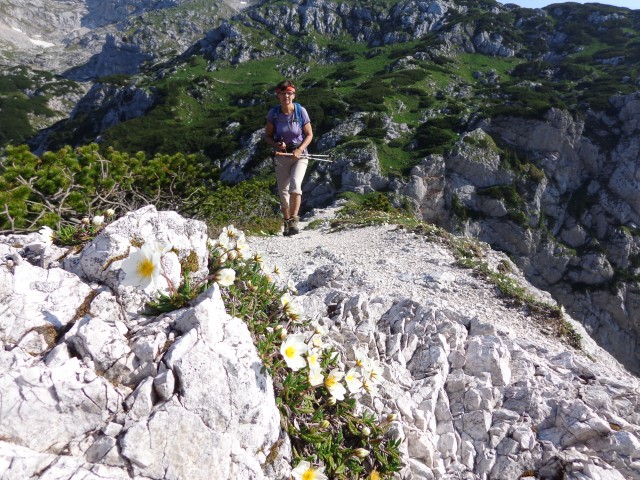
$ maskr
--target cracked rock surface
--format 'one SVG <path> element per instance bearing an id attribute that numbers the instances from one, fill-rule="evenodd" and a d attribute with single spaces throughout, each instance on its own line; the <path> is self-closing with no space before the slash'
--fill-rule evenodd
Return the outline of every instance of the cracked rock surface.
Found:
<path id="1" fill-rule="evenodd" d="M 173 246 L 176 259 L 189 256 L 204 270 L 207 237 L 204 224 L 147 206 L 114 222 L 80 252 L 71 254 L 48 244 L 38 235 L 0 237 L 0 447 L 0 478 L 9 480 L 42 479 L 289 479 L 291 450 L 281 432 L 271 379 L 265 375 L 245 323 L 228 315 L 217 286 L 204 293 L 190 307 L 153 317 L 138 314 L 145 295 L 121 284 L 120 263 L 126 245 L 137 232 Z M 329 337 L 345 361 L 354 361 L 357 350 L 381 361 L 385 368 L 378 396 L 362 395 L 361 404 L 382 419 L 392 413 L 397 418 L 389 424 L 389 436 L 401 441 L 403 467 L 397 479 L 515 479 L 528 477 L 605 480 L 640 479 L 640 382 L 593 342 L 580 325 L 565 317 L 582 336 L 582 349 L 576 350 L 556 337 L 548 324 L 506 300 L 494 285 L 459 266 L 446 244 L 388 225 L 333 232 L 326 227 L 305 230 L 308 220 L 334 216 L 333 209 L 312 211 L 295 237 L 250 237 L 250 247 L 284 272 L 278 281 L 295 283 L 306 316 L 329 327 Z M 539 300 L 552 303 L 551 296 L 530 286 L 505 255 L 484 248 L 482 260 L 493 271 L 501 270 Z M 274 461 L 266 462 L 273 447 L 282 443 Z"/>
<path id="2" fill-rule="evenodd" d="M 317 229 L 304 229 L 308 221 L 333 217 L 333 208 L 312 210 L 302 222 L 301 234 L 290 237 L 252 238 L 252 246 L 286 273 L 298 288 L 307 315 L 326 325 L 345 356 L 353 361 L 356 347 L 385 363 L 384 381 L 378 397 L 369 400 L 368 406 L 379 415 L 397 413 L 396 435 L 403 440 L 404 466 L 399 479 L 517 479 L 526 477 L 606 480 L 640 479 L 640 382 L 594 342 L 582 327 L 565 314 L 565 319 L 582 335 L 582 349 L 576 350 L 554 336 L 548 324 L 535 319 L 526 308 L 512 306 L 498 291 L 496 286 L 457 265 L 454 256 L 443 243 L 427 241 L 425 237 L 390 225 L 331 232 L 327 224 Z M 549 294 L 531 287 L 515 267 L 507 275 L 540 300 L 555 305 Z M 494 271 L 511 263 L 506 255 L 486 249 L 482 260 Z"/>

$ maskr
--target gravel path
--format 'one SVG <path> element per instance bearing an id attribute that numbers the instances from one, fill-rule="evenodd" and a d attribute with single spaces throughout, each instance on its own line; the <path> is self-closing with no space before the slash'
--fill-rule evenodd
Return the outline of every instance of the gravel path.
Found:
<path id="1" fill-rule="evenodd" d="M 312 211 L 300 222 L 301 232 L 293 237 L 274 236 L 249 238 L 249 242 L 253 250 L 261 252 L 267 263 L 278 266 L 283 272 L 285 278 L 291 279 L 298 287 L 302 296 L 310 287 L 307 280 L 321 268 L 334 268 L 346 272 L 350 281 L 340 285 L 341 289 L 355 295 L 364 290 L 372 297 L 378 296 L 395 301 L 408 298 L 424 305 L 430 305 L 465 318 L 475 318 L 484 323 L 491 323 L 524 348 L 542 345 L 555 352 L 570 349 L 551 335 L 551 329 L 539 324 L 524 310 L 507 304 L 494 285 L 474 275 L 472 271 L 458 266 L 447 246 L 426 240 L 424 236 L 401 229 L 394 225 L 384 225 L 331 232 L 328 223 L 317 229 L 306 229 L 311 220 L 332 218 L 336 210 L 331 208 Z M 569 319 L 583 338 L 583 350 L 615 370 L 621 370 L 618 362 L 596 345 L 580 324 Z M 514 265 L 513 278 L 538 298 L 550 304 L 555 304 L 550 295 L 530 286 Z M 488 249 L 483 260 L 495 269 L 499 262 L 511 262 L 505 254 Z"/>

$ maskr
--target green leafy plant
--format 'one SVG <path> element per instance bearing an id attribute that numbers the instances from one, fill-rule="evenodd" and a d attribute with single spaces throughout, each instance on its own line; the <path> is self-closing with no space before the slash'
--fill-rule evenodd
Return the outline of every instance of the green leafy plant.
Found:
<path id="1" fill-rule="evenodd" d="M 351 227 L 362 227 L 374 225 L 391 224 L 399 224 L 407 226 L 414 226 L 418 224 L 414 214 L 406 208 L 399 207 L 395 207 L 387 195 L 381 192 L 374 192 L 369 194 L 361 195 L 355 194 L 351 192 L 346 192 L 340 196 L 348 200 L 339 211 L 334 219 L 330 221 L 331 228 L 336 231 Z"/>
<path id="2" fill-rule="evenodd" d="M 296 468 L 300 470 L 324 472 L 332 479 L 351 480 L 370 478 L 389 478 L 400 469 L 400 444 L 386 435 L 394 416 L 378 420 L 371 412 L 359 405 L 358 398 L 362 395 L 375 395 L 382 378 L 380 364 L 360 353 L 345 373 L 346 364 L 331 345 L 326 328 L 319 324 L 312 324 L 305 318 L 292 286 L 278 287 L 274 278 L 282 276 L 278 269 L 267 266 L 259 254 L 249 254 L 243 233 L 231 226 L 224 229 L 216 241 L 210 241 L 209 273 L 205 279 L 193 285 L 188 272 L 184 272 L 184 282 L 148 304 L 145 314 L 158 314 L 184 307 L 215 282 L 221 286 L 222 297 L 230 314 L 244 320 L 249 328 L 261 359 L 272 377 L 283 429 L 290 435 Z"/>
<path id="3" fill-rule="evenodd" d="M 143 152 L 132 155 L 111 149 L 101 152 L 97 144 L 92 144 L 75 149 L 65 147 L 56 152 L 47 152 L 39 156 L 32 154 L 26 146 L 7 147 L 0 164 L 0 233 L 33 230 L 45 224 L 56 229 L 61 243 L 68 245 L 81 243 L 93 234 L 91 224 L 82 224 L 82 218 L 95 216 L 96 212 L 118 209 L 123 211 L 136 209 L 151 203 L 161 210 L 171 210 L 203 220 L 213 229 L 233 223 L 253 231 L 276 232 L 280 226 L 277 203 L 272 192 L 275 182 L 273 178 L 253 180 L 232 186 L 224 184 L 217 179 L 217 171 L 208 171 L 200 156 L 179 154 L 171 155 L 157 154 L 149 159 Z"/>
<path id="4" fill-rule="evenodd" d="M 96 215 L 92 218 L 84 217 L 78 224 L 61 225 L 56 231 L 52 231 L 52 239 L 54 243 L 60 246 L 83 246 L 92 240 L 110 223 L 115 220 L 115 210 L 111 209 L 107 209 L 100 215 Z"/>

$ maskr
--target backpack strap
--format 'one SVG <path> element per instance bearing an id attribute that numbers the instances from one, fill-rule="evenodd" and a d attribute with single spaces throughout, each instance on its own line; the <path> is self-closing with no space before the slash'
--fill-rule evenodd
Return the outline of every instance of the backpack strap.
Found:
<path id="1" fill-rule="evenodd" d="M 270 111 L 269 116 L 271 123 L 275 126 L 277 122 L 278 117 L 281 112 L 281 106 L 276 104 Z M 301 104 L 294 102 L 294 115 L 300 126 L 301 132 L 303 127 L 303 117 L 301 111 Z"/>
<path id="2" fill-rule="evenodd" d="M 296 118 L 300 126 L 301 131 L 302 131 L 303 125 L 303 120 L 301 110 L 301 105 L 298 103 L 294 102 L 294 109 Z"/>

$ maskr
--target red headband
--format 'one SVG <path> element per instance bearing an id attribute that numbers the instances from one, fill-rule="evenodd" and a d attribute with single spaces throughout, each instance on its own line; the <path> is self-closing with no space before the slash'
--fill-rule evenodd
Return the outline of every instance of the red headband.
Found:
<path id="1" fill-rule="evenodd" d="M 286 92 L 290 92 L 295 93 L 295 91 L 296 91 L 294 86 L 285 86 L 287 87 L 282 87 L 277 89 L 276 91 L 277 93 Z"/>

